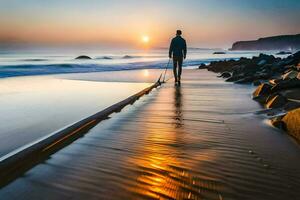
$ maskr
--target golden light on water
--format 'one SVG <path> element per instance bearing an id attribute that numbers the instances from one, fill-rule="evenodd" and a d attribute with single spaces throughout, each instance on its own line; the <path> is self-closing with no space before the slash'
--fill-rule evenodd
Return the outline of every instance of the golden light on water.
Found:
<path id="1" fill-rule="evenodd" d="M 147 77 L 149 76 L 149 71 L 148 70 L 144 70 L 143 73 L 144 76 Z"/>

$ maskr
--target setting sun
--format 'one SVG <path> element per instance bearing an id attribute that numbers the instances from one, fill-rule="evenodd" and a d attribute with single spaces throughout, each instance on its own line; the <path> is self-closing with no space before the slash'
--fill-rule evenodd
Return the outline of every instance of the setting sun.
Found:
<path id="1" fill-rule="evenodd" d="M 149 36 L 144 36 L 143 35 L 142 40 L 144 43 L 148 43 L 150 39 Z"/>

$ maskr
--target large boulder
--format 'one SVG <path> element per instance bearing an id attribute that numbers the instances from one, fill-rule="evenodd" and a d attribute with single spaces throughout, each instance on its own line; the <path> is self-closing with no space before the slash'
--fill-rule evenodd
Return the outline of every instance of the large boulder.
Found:
<path id="1" fill-rule="evenodd" d="M 91 59 L 91 57 L 85 55 L 81 55 L 75 58 L 76 59 Z"/>
<path id="2" fill-rule="evenodd" d="M 269 108 L 278 108 L 282 107 L 287 103 L 287 99 L 284 96 L 280 95 L 276 95 L 276 96 L 272 98 L 267 102 L 266 107 Z"/>
<path id="3" fill-rule="evenodd" d="M 287 113 L 283 118 L 282 121 L 284 122 L 285 126 L 285 128 L 288 132 L 290 134 L 294 137 L 299 141 L 300 141 L 300 108 L 296 109 Z"/>

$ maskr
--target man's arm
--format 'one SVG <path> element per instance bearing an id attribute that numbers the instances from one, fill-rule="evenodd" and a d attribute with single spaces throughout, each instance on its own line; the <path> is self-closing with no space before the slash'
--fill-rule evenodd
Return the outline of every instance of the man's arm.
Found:
<path id="1" fill-rule="evenodd" d="M 170 44 L 169 51 L 169 58 L 172 58 L 172 55 L 174 46 L 173 42 L 174 44 L 173 40 L 173 38 Z"/>
<path id="2" fill-rule="evenodd" d="M 185 39 L 184 41 L 183 54 L 185 60 L 187 52 L 187 47 Z"/>

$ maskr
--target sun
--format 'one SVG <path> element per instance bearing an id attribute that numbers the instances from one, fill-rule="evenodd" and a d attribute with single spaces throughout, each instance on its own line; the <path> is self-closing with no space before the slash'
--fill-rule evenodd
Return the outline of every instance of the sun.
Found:
<path id="1" fill-rule="evenodd" d="M 145 35 L 143 36 L 142 37 L 142 42 L 145 43 L 149 43 L 150 39 L 149 36 Z"/>

